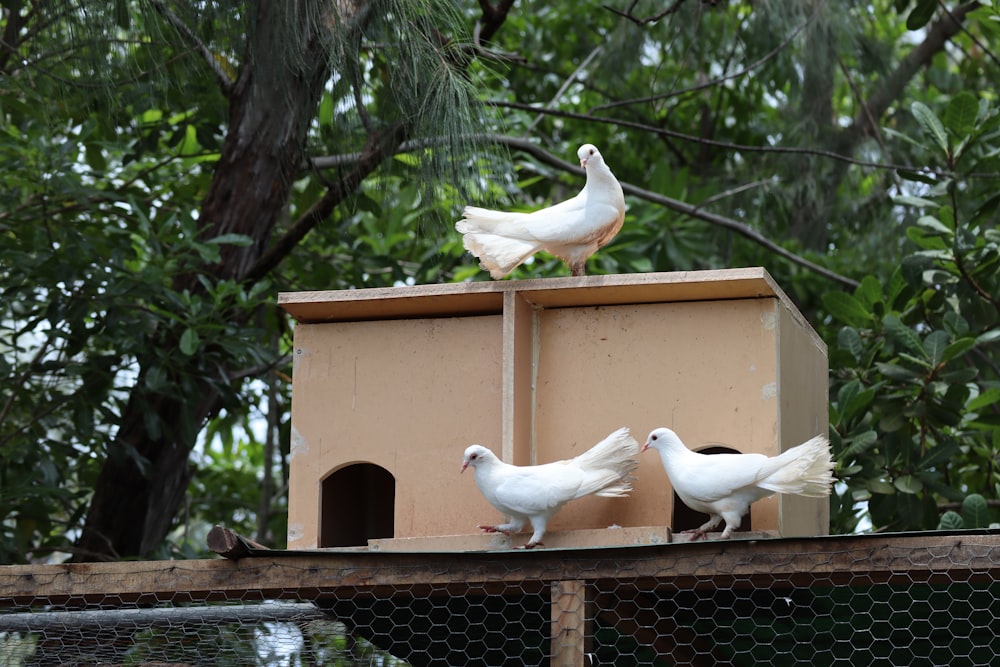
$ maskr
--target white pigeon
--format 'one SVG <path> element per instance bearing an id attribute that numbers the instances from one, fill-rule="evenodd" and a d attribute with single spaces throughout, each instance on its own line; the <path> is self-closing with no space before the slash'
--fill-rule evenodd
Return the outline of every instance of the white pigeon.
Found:
<path id="1" fill-rule="evenodd" d="M 463 234 L 464 247 L 479 259 L 481 268 L 488 270 L 494 279 L 501 279 L 539 250 L 545 250 L 568 264 L 573 276 L 584 276 L 587 259 L 612 239 L 622 227 L 625 211 L 625 202 L 622 187 L 595 146 L 586 144 L 580 147 L 577 154 L 581 165 L 586 171 L 586 183 L 579 195 L 555 205 L 529 213 L 497 211 L 470 206 L 465 207 L 462 219 L 456 222 L 456 230 Z"/>
<path id="2" fill-rule="evenodd" d="M 524 548 L 532 548 L 540 544 L 549 520 L 566 502 L 592 494 L 607 497 L 625 497 L 631 489 L 632 473 L 639 463 L 634 457 L 639 451 L 639 444 L 630 434 L 628 429 L 622 427 L 587 451 L 571 459 L 533 466 L 516 466 L 501 461 L 488 449 L 478 444 L 469 446 L 464 453 L 462 472 L 471 465 L 474 470 L 476 484 L 485 498 L 499 511 L 511 519 L 506 523 L 495 525 L 479 525 L 483 531 L 510 534 L 520 531 L 526 521 L 530 521 L 534 532 Z"/>
<path id="3" fill-rule="evenodd" d="M 777 492 L 812 497 L 828 497 L 833 481 L 831 451 L 827 437 L 817 436 L 774 457 L 758 453 L 701 454 L 688 449 L 675 433 L 667 428 L 657 428 L 650 433 L 642 451 L 652 448 L 659 452 L 662 464 L 677 496 L 691 509 L 708 514 L 711 519 L 699 528 L 683 532 L 694 533 L 691 540 L 697 540 L 725 519 L 725 528 L 721 537 L 725 539 L 730 537 L 753 502 Z"/>

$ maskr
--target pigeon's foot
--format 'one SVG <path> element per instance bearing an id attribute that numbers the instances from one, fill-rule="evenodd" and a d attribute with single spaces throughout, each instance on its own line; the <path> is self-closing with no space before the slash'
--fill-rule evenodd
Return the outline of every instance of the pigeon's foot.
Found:
<path id="1" fill-rule="evenodd" d="M 707 531 L 700 529 L 688 529 L 688 530 L 680 531 L 685 534 L 691 534 L 692 536 L 689 541 L 693 542 L 702 539 L 707 539 Z"/>
<path id="2" fill-rule="evenodd" d="M 537 546 L 544 546 L 544 544 L 541 541 L 537 542 L 530 542 L 518 548 L 523 549 L 531 549 Z"/>
<path id="3" fill-rule="evenodd" d="M 487 533 L 501 533 L 509 536 L 511 533 L 508 531 L 504 530 L 497 526 L 491 525 L 480 525 L 477 527 Z"/>

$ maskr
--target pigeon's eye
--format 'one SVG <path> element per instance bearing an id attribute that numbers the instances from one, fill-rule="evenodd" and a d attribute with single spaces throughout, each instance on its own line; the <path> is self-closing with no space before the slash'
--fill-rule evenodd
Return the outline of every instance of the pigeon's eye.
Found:
<path id="1" fill-rule="evenodd" d="M 470 456 L 470 460 L 474 460 L 477 459 L 478 455 L 477 454 L 473 454 L 471 455 Z"/>
<path id="2" fill-rule="evenodd" d="M 652 437 L 651 435 L 651 440 L 655 440 L 654 441 L 658 439 L 658 437 L 657 435 L 653 435 Z"/>

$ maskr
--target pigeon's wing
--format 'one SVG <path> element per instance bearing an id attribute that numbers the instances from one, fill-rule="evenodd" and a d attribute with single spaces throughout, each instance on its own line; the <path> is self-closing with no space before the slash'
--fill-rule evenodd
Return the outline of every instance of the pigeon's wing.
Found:
<path id="1" fill-rule="evenodd" d="M 569 500 L 573 499 L 580 484 L 579 472 L 571 469 L 564 471 L 554 468 L 555 463 L 521 468 L 504 477 L 496 487 L 494 493 L 497 500 L 513 512 L 527 516 L 543 514 L 553 511 Z"/>
<path id="2" fill-rule="evenodd" d="M 745 488 L 754 486 L 759 479 L 759 472 L 767 457 L 762 454 L 721 454 L 703 455 L 685 460 L 685 465 L 677 473 L 676 487 L 683 490 L 684 494 L 705 503 L 711 503 L 730 496 Z"/>
<path id="3" fill-rule="evenodd" d="M 589 204 L 585 191 L 578 196 L 549 208 L 540 210 L 527 215 L 522 222 L 533 239 L 547 246 L 584 244 L 600 240 L 607 234 L 609 225 L 614 225 L 621 218 L 621 212 L 612 202 L 597 198 L 591 198 Z"/>
<path id="4" fill-rule="evenodd" d="M 573 240 L 578 233 L 578 228 L 585 221 L 586 205 L 586 196 L 582 192 L 574 197 L 549 207 L 520 215 L 491 230 L 502 235 L 543 244 Z"/>

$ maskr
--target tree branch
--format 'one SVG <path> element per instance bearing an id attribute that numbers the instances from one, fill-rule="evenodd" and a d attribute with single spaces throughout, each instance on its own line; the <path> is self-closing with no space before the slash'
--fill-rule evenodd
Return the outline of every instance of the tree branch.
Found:
<path id="1" fill-rule="evenodd" d="M 930 64 L 933 57 L 943 49 L 946 42 L 962 31 L 962 23 L 970 12 L 981 6 L 976 0 L 963 4 L 936 21 L 927 30 L 925 39 L 906 55 L 895 69 L 877 88 L 855 117 L 850 127 L 844 131 L 839 150 L 848 153 L 861 138 L 878 130 L 873 124 L 887 112 L 892 103 L 900 97 L 906 85 L 920 69 Z"/>
<path id="2" fill-rule="evenodd" d="M 621 181 L 622 189 L 629 194 L 731 231 L 792 262 L 847 288 L 856 288 L 859 283 L 797 255 L 772 241 L 756 230 L 736 220 L 702 210 L 699 205 L 692 205 Z M 504 145 L 531 155 L 542 163 L 579 177 L 585 177 L 585 171 L 577 165 L 565 161 L 526 139 L 505 135 L 488 135 L 476 135 L 478 140 Z M 355 154 L 317 158 L 311 161 L 315 168 L 338 166 L 362 159 L 364 154 Z M 398 145 L 397 152 L 408 152 L 443 142 L 445 139 L 423 139 L 425 140 L 403 142 Z"/>
<path id="3" fill-rule="evenodd" d="M 198 52 L 214 74 L 224 94 L 228 99 L 231 95 L 234 83 L 221 66 L 212 51 L 204 44 L 184 21 L 167 7 L 162 0 L 150 0 L 151 4 L 157 12 L 175 28 L 194 48 Z"/>
<path id="4" fill-rule="evenodd" d="M 371 136 L 364 150 L 356 155 L 355 166 L 351 171 L 338 181 L 332 183 L 322 197 L 316 202 L 293 223 L 286 233 L 266 250 L 249 269 L 242 279 L 249 283 L 256 282 L 278 265 L 315 226 L 328 217 L 335 208 L 356 191 L 364 179 L 382 164 L 386 158 L 399 152 L 399 147 L 405 136 L 405 128 L 401 122 L 376 134 Z"/>
<path id="5" fill-rule="evenodd" d="M 501 0 L 494 6 L 487 0 L 478 0 L 482 11 L 482 17 L 476 31 L 477 39 L 476 41 L 478 45 L 480 40 L 487 41 L 491 39 L 501 28 L 514 4 L 515 0 Z"/>
<path id="6" fill-rule="evenodd" d="M 838 152 L 819 149 L 784 146 L 759 146 L 739 144 L 708 139 L 672 130 L 637 122 L 558 110 L 541 108 L 535 105 L 512 102 L 492 101 L 488 103 L 496 107 L 542 113 L 558 117 L 596 123 L 601 123 L 645 132 L 659 136 L 669 137 L 734 151 L 749 153 L 777 153 L 819 156 L 858 166 L 889 170 L 903 170 L 918 171 L 943 177 L 949 176 L 950 172 L 938 170 L 930 170 L 922 166 L 905 165 L 890 163 L 883 163 L 859 160 Z"/>
<path id="7" fill-rule="evenodd" d="M 676 0 L 669 6 L 665 9 L 653 15 L 643 18 L 638 18 L 632 13 L 635 7 L 638 3 L 638 0 L 633 0 L 627 11 L 623 12 L 607 5 L 603 5 L 603 8 L 640 26 L 644 26 L 651 23 L 654 23 L 664 17 L 678 11 L 684 0 Z"/>

